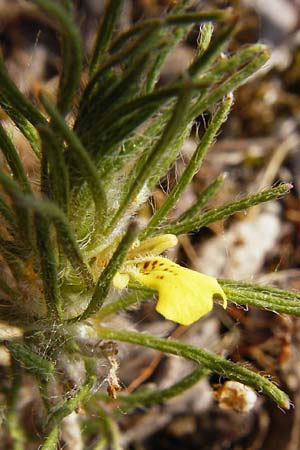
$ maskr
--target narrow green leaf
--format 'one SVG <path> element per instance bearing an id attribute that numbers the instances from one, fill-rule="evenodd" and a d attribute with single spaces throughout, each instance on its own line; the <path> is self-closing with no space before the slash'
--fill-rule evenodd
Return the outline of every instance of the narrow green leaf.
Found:
<path id="1" fill-rule="evenodd" d="M 147 28 L 162 28 L 170 26 L 172 27 L 178 25 L 190 25 L 194 23 L 200 23 L 209 22 L 226 18 L 230 14 L 230 10 L 213 10 L 211 11 L 206 11 L 193 13 L 173 14 L 168 15 L 164 18 L 157 18 L 145 20 L 137 23 L 124 32 L 114 40 L 111 46 L 110 50 L 112 53 L 116 52 L 135 36 L 142 32 Z"/>
<path id="2" fill-rule="evenodd" d="M 177 26 L 172 29 L 164 28 L 161 33 L 162 39 L 160 49 L 158 46 L 158 53 L 156 56 L 153 51 L 151 54 L 153 60 L 154 60 L 151 64 L 152 66 L 147 75 L 145 83 L 144 92 L 146 94 L 152 92 L 159 78 L 162 65 L 172 50 L 180 41 L 187 33 L 187 28 L 184 26 Z M 179 14 L 184 10 L 186 2 L 182 1 L 173 8 L 171 12 L 172 15 Z"/>
<path id="3" fill-rule="evenodd" d="M 201 57 L 206 51 L 208 48 L 210 44 L 212 38 L 213 32 L 213 26 L 212 22 L 207 22 L 202 25 L 200 29 L 200 33 L 198 39 L 198 45 L 197 58 Z"/>
<path id="4" fill-rule="evenodd" d="M 0 125 L 0 147 L 3 153 L 12 172 L 14 179 L 19 183 L 22 188 L 24 192 L 31 192 L 31 188 L 30 183 L 28 179 L 23 165 L 19 157 L 18 152 L 9 136 L 1 124 Z"/>
<path id="5" fill-rule="evenodd" d="M 280 313 L 284 313 L 294 315 L 300 315 L 300 297 L 298 293 L 296 293 L 269 288 L 268 286 L 259 286 L 259 290 L 254 285 L 226 280 L 219 280 L 227 297 L 231 301 L 240 305 L 252 306 Z"/>
<path id="6" fill-rule="evenodd" d="M 47 153 L 44 151 L 42 151 L 40 165 L 40 185 L 41 194 L 46 198 L 51 198 L 50 186 L 49 179 L 49 165 Z"/>
<path id="7" fill-rule="evenodd" d="M 189 76 L 193 77 L 200 73 L 199 72 L 204 71 L 211 66 L 214 61 L 221 53 L 228 44 L 231 37 L 235 34 L 237 26 L 237 18 L 231 18 L 231 23 L 218 34 L 208 47 L 206 43 L 201 45 L 200 50 L 197 56 L 191 65 L 188 70 Z M 210 34 L 206 34 L 205 39 L 210 41 Z M 204 45 L 207 46 L 206 50 L 204 50 Z"/>
<path id="8" fill-rule="evenodd" d="M 160 139 L 145 159 L 142 155 L 141 162 L 137 162 L 137 168 L 133 168 L 134 176 L 131 172 L 130 178 L 132 183 L 127 194 L 124 198 L 119 207 L 108 228 L 109 229 L 119 220 L 126 210 L 139 195 L 142 190 L 146 185 L 150 190 L 158 182 L 160 178 L 166 171 L 176 157 L 183 139 L 186 137 L 185 132 L 187 125 L 184 116 L 189 107 L 192 94 L 192 90 L 189 88 L 183 90 L 173 110 L 173 114 L 166 127 Z M 174 144 L 177 138 L 176 145 Z"/>
<path id="9" fill-rule="evenodd" d="M 13 212 L 11 208 L 5 200 L 1 197 L 0 198 L 0 213 L 7 222 L 9 227 L 14 233 L 17 227 L 16 217 L 15 217 Z"/>
<path id="10" fill-rule="evenodd" d="M 78 389 L 75 395 L 71 398 L 65 401 L 61 407 L 53 412 L 49 417 L 47 422 L 47 426 L 51 428 L 61 423 L 64 417 L 72 413 L 82 402 L 86 401 L 91 394 L 91 390 L 97 381 L 97 377 L 95 373 L 88 372 L 86 382 L 80 387 Z"/>
<path id="11" fill-rule="evenodd" d="M 276 199 L 290 192 L 292 185 L 289 183 L 283 183 L 276 187 L 262 191 L 252 195 L 247 196 L 237 201 L 226 204 L 223 206 L 208 211 L 200 216 L 182 221 L 176 224 L 167 225 L 160 230 L 160 233 L 172 233 L 177 235 L 186 233 L 200 229 L 200 228 L 209 224 L 223 219 L 239 211 L 241 211 L 261 203 Z"/>
<path id="12" fill-rule="evenodd" d="M 171 99 L 177 97 L 187 83 L 186 79 L 148 94 L 134 99 L 130 101 L 115 105 L 102 116 L 98 119 L 91 114 L 90 119 L 85 118 L 85 123 L 80 120 L 75 126 L 75 131 L 79 134 L 82 141 L 93 156 L 97 165 L 99 165 L 99 161 L 103 164 L 103 157 L 108 153 L 112 158 L 111 149 L 116 147 L 119 152 L 121 150 L 116 145 L 129 138 L 133 132 L 157 111 L 165 103 Z M 190 87 L 200 92 L 204 91 L 209 84 L 207 80 L 203 82 L 189 80 Z M 95 129 L 95 123 L 97 123 L 97 127 Z M 88 109 L 92 109 L 91 105 Z"/>
<path id="13" fill-rule="evenodd" d="M 108 440 L 107 436 L 103 435 L 104 434 L 104 430 L 102 430 L 100 439 L 99 440 L 93 448 L 92 450 L 104 450 L 106 449 L 108 444 Z"/>
<path id="14" fill-rule="evenodd" d="M 90 81 L 84 91 L 79 109 L 79 115 L 74 128 L 78 131 L 78 119 L 80 121 L 82 115 L 85 115 L 92 97 L 95 95 L 103 94 L 103 90 L 101 84 L 106 78 L 113 68 L 120 64 L 122 64 L 133 54 L 137 57 L 145 52 L 147 48 L 151 47 L 153 34 L 157 35 L 157 30 L 150 28 L 145 28 L 142 34 L 137 39 L 132 42 L 129 42 L 127 46 L 123 49 L 111 56 L 105 61 L 103 63 Z"/>
<path id="15" fill-rule="evenodd" d="M 244 47 L 230 56 L 224 55 L 217 60 L 212 67 L 211 70 L 199 75 L 196 79 L 208 82 L 210 79 L 210 84 L 217 83 L 224 81 L 226 76 L 233 74 L 244 67 L 258 56 L 262 56 L 262 53 L 265 58 L 266 47 L 258 42 L 257 44 L 249 45 Z"/>
<path id="16" fill-rule="evenodd" d="M 29 212 L 24 205 L 20 199 L 23 194 L 21 189 L 19 185 L 12 179 L 4 173 L 0 171 L 0 183 L 3 187 L 5 191 L 11 199 L 13 207 L 15 211 L 16 218 L 18 227 L 18 232 L 21 243 L 22 241 L 23 248 L 26 246 L 28 250 L 34 248 L 34 238 L 33 219 Z"/>
<path id="17" fill-rule="evenodd" d="M 156 18 L 142 21 L 133 26 L 127 31 L 120 35 L 112 44 L 110 49 L 111 57 L 103 64 L 90 82 L 85 91 L 82 105 L 87 104 L 90 100 L 90 96 L 97 84 L 111 68 L 120 63 L 124 64 L 125 60 L 131 57 L 130 64 L 132 64 L 132 55 L 135 59 L 147 51 L 153 53 L 158 44 L 160 38 L 161 32 L 164 28 L 169 26 L 173 27 L 179 25 L 184 26 L 188 26 L 194 23 L 217 20 L 228 16 L 228 12 L 215 10 L 206 12 L 185 14 L 176 14 L 167 16 L 162 19 Z"/>
<path id="18" fill-rule="evenodd" d="M 141 134 L 138 133 L 122 143 L 121 151 L 119 146 L 114 148 L 110 152 L 112 159 L 107 153 L 107 158 L 101 161 L 100 169 L 104 179 L 104 185 L 108 182 L 110 187 L 112 181 L 116 180 L 115 185 L 115 190 L 121 189 L 123 192 L 127 192 L 133 180 L 129 177 L 125 179 L 123 184 L 121 187 L 114 174 L 118 174 L 130 161 L 136 161 L 143 153 L 144 157 L 150 152 L 152 147 L 160 138 L 167 123 L 170 118 L 172 111 L 172 107 L 174 104 L 174 100 L 168 100 L 159 113 L 160 114 L 154 114 L 146 125 L 145 131 Z M 119 197 L 122 198 L 122 193 Z"/>
<path id="19" fill-rule="evenodd" d="M 213 372 L 230 379 L 240 382 L 253 388 L 265 394 L 275 401 L 279 406 L 285 409 L 290 409 L 290 402 L 287 395 L 268 379 L 242 366 L 225 359 L 220 356 L 199 348 L 181 342 L 163 338 L 155 337 L 142 333 L 126 331 L 120 331 L 109 328 L 102 328 L 98 329 L 99 338 L 108 339 L 126 342 L 133 344 L 155 349 L 162 352 L 174 354 L 199 363 Z"/>
<path id="20" fill-rule="evenodd" d="M 121 266 L 124 261 L 129 250 L 137 234 L 137 225 L 133 221 L 129 226 L 127 231 L 114 253 L 108 264 L 101 274 L 98 280 L 91 300 L 84 312 L 79 316 L 70 320 L 70 322 L 74 322 L 81 321 L 86 319 L 100 310 L 108 294 L 112 280 L 115 275 L 117 271 Z"/>
<path id="21" fill-rule="evenodd" d="M 41 272 L 41 277 L 42 279 L 45 298 L 49 313 L 56 320 L 61 320 L 63 316 L 60 296 L 58 286 L 58 273 L 55 255 L 53 248 L 53 243 L 51 238 L 49 222 L 40 214 L 36 214 L 35 220 L 37 240 L 37 246 L 40 258 Z"/>
<path id="22" fill-rule="evenodd" d="M 115 57 L 115 55 L 121 55 L 122 53 L 127 54 L 127 52 L 130 48 L 130 44 L 134 42 L 136 43 L 145 38 L 154 28 L 158 29 L 161 25 L 161 19 L 155 18 L 153 19 L 140 21 L 135 24 L 128 29 L 117 36 L 113 41 L 109 49 L 110 53 Z"/>
<path id="23" fill-rule="evenodd" d="M 149 63 L 147 60 L 148 54 L 144 52 L 128 69 L 123 72 L 122 77 L 113 84 L 110 89 L 105 92 L 98 101 L 101 107 L 100 111 L 105 112 L 103 113 L 110 111 L 113 107 L 114 109 L 128 101 L 139 96 L 140 90 L 139 86 L 141 83 L 141 79 L 145 76 L 144 73 L 146 68 Z M 99 106 L 95 112 L 95 114 L 99 120 Z M 95 103 L 92 98 L 90 108 Z"/>
<path id="24" fill-rule="evenodd" d="M 156 57 L 153 63 L 152 62 L 152 67 L 148 74 L 147 75 L 147 79 L 145 85 L 145 94 L 153 92 L 155 86 L 159 78 L 161 68 L 172 48 L 172 47 L 176 45 L 177 41 L 177 39 L 172 42 L 166 47 L 161 49 L 161 50 Z M 178 41 L 180 39 L 181 35 L 178 37 Z"/>
<path id="25" fill-rule="evenodd" d="M 253 292 L 270 295 L 277 298 L 291 301 L 295 300 L 300 301 L 300 293 L 297 291 L 289 291 L 274 287 L 269 286 L 265 286 L 264 284 L 249 283 L 245 282 L 229 280 L 221 280 L 221 282 L 227 283 L 231 287 L 235 286 L 238 289 L 245 291 L 250 290 Z"/>
<path id="26" fill-rule="evenodd" d="M 252 60 L 222 83 L 194 104 L 190 109 L 189 113 L 191 119 L 197 117 L 206 110 L 213 104 L 214 104 L 230 92 L 234 91 L 238 87 L 245 83 L 248 77 L 254 73 L 267 61 L 269 57 L 269 53 L 268 49 L 264 46 L 260 45 L 255 52 L 253 48 Z"/>
<path id="27" fill-rule="evenodd" d="M 0 105 L 2 108 L 11 119 L 28 141 L 32 149 L 37 157 L 40 158 L 40 144 L 37 131 L 33 125 L 26 118 L 26 117 L 17 110 L 7 101 L 6 97 L 1 94 L 1 88 L 0 90 Z"/>
<path id="28" fill-rule="evenodd" d="M 143 106 L 148 102 L 158 99 L 157 108 L 163 103 L 163 95 L 169 97 L 175 95 L 182 86 L 177 82 L 170 86 L 155 92 L 149 95 L 135 100 L 111 112 L 105 119 L 102 125 L 103 132 L 98 134 L 98 140 L 92 144 L 97 147 L 102 145 L 105 150 L 108 148 L 107 143 L 111 140 L 116 144 L 141 123 L 154 112 L 155 108 L 146 110 L 146 115 L 141 114 Z M 265 51 L 265 47 L 260 44 L 243 49 L 236 55 L 217 64 L 214 75 L 210 74 L 200 78 L 200 82 L 194 84 L 195 89 L 204 89 L 212 83 L 212 76 L 214 76 L 216 82 L 221 80 L 224 76 L 236 69 L 241 65 L 253 60 L 258 55 Z M 210 107 L 216 99 L 220 100 L 219 93 L 225 91 L 222 84 L 220 88 L 215 89 L 216 95 L 213 93 L 208 94 L 195 105 L 204 105 L 204 109 Z M 236 78 L 232 79 L 230 78 L 228 86 L 235 87 Z M 126 114 L 130 115 L 129 121 L 125 126 L 125 119 Z M 189 117 L 192 121 L 197 115 L 196 111 Z M 136 107 L 137 108 L 136 119 L 132 114 Z M 137 146 L 135 144 L 135 148 L 141 147 L 140 138 Z M 100 143 L 103 138 L 106 143 Z M 192 105 L 191 109 L 196 107 Z M 216 97 L 212 100 L 212 96 Z M 128 129 L 125 127 L 129 125 Z M 266 56 L 264 55 L 264 61 Z M 123 133 L 120 135 L 117 133 Z"/>
<path id="29" fill-rule="evenodd" d="M 160 225 L 161 221 L 167 216 L 168 212 L 172 209 L 179 199 L 186 188 L 188 186 L 202 161 L 220 128 L 224 121 L 226 120 L 233 101 L 233 96 L 229 94 L 223 101 L 221 105 L 211 120 L 211 121 L 193 155 L 186 168 L 177 183 L 168 195 L 164 203 L 159 210 L 157 210 L 151 219 L 141 237 L 143 239 L 150 235 L 155 228 Z"/>
<path id="30" fill-rule="evenodd" d="M 5 341 L 4 343 L 10 352 L 15 361 L 22 367 L 24 367 L 29 371 L 39 377 L 45 379 L 49 379 L 52 374 L 54 373 L 55 367 L 53 363 L 40 355 L 32 351 L 29 346 L 24 343 L 20 343 L 15 341 Z"/>
<path id="31" fill-rule="evenodd" d="M 7 252 L 11 253 L 11 254 L 21 258 L 22 259 L 26 259 L 26 255 L 24 255 L 24 250 L 18 241 L 16 241 L 5 239 L 0 236 L 0 245 L 1 247 L 6 249 L 8 251 Z"/>
<path id="32" fill-rule="evenodd" d="M 8 285 L 6 279 L 0 275 L 0 291 L 1 291 L 9 297 L 11 301 L 15 303 L 19 301 L 19 296 L 18 292 L 11 288 L 12 287 Z"/>
<path id="33" fill-rule="evenodd" d="M 106 197 L 101 186 L 96 168 L 94 165 L 87 152 L 76 135 L 68 126 L 53 104 L 43 95 L 42 101 L 55 126 L 59 131 L 68 144 L 72 153 L 72 157 L 76 159 L 78 169 L 88 184 L 92 193 L 95 205 L 95 220 L 98 221 L 105 219 L 106 209 Z M 99 226 L 102 225 L 98 223 Z"/>
<path id="34" fill-rule="evenodd" d="M 200 213 L 203 208 L 208 202 L 215 194 L 220 188 L 224 181 L 226 177 L 226 172 L 218 177 L 205 189 L 200 193 L 196 202 L 187 210 L 176 219 L 176 223 L 182 222 L 188 220 L 195 219 L 197 215 L 199 217 Z"/>
<path id="35" fill-rule="evenodd" d="M 69 178 L 68 169 L 65 162 L 63 143 L 59 141 L 49 127 L 39 127 L 39 132 L 41 137 L 43 153 L 45 152 L 49 161 L 51 182 L 51 193 L 59 206 L 68 217 L 69 193 Z"/>
<path id="36" fill-rule="evenodd" d="M 0 242 L 1 255 L 2 255 L 10 270 L 16 281 L 17 280 L 18 280 L 22 272 L 22 268 L 20 260 L 18 256 L 8 248 L 7 243 L 6 241 L 1 239 Z M 25 258 L 27 255 L 25 251 L 23 257 Z"/>
<path id="37" fill-rule="evenodd" d="M 45 123 L 45 119 L 41 114 L 29 101 L 20 91 L 15 84 L 7 72 L 2 58 L 0 56 L 0 104 L 3 108 L 8 114 L 13 110 L 17 111 L 23 119 L 23 123 L 28 121 L 34 125 Z"/>
<path id="38" fill-rule="evenodd" d="M 231 9 L 223 10 L 219 10 L 214 10 L 208 11 L 189 13 L 183 13 L 174 15 L 172 14 L 166 16 L 165 20 L 165 24 L 169 26 L 169 25 L 190 24 L 208 22 L 216 21 L 221 19 L 225 19 L 229 17 L 231 13 Z"/>
<path id="39" fill-rule="evenodd" d="M 122 0 L 108 0 L 105 10 L 102 17 L 98 31 L 94 49 L 93 54 L 90 65 L 90 74 L 94 75 L 98 68 L 109 47 L 114 30 L 122 9 L 124 1 Z"/>
<path id="40" fill-rule="evenodd" d="M 75 237 L 70 229 L 68 220 L 62 210 L 57 207 L 57 205 L 50 201 L 44 200 L 39 200 L 29 195 L 24 195 L 19 189 L 15 182 L 5 175 L 0 172 L 0 181 L 5 189 L 12 197 L 20 211 L 17 211 L 21 214 L 29 216 L 29 209 L 31 209 L 40 216 L 45 219 L 45 223 L 52 222 L 57 230 L 57 237 L 61 245 L 75 270 L 78 270 L 78 274 L 84 279 L 88 286 L 93 287 L 93 281 L 90 273 L 82 258 L 81 253 L 77 245 Z M 33 244 L 29 247 L 32 248 Z"/>
<path id="41" fill-rule="evenodd" d="M 59 442 L 59 427 L 57 424 L 51 431 L 50 433 L 43 444 L 40 448 L 40 450 L 57 450 L 57 449 Z"/>
<path id="42" fill-rule="evenodd" d="M 0 277 L 0 290 L 10 298 L 15 304 L 20 301 L 19 298 L 19 294 L 13 289 L 11 287 L 7 282 L 4 275 L 4 277 L 3 278 L 1 274 Z"/>
<path id="43" fill-rule="evenodd" d="M 10 391 L 7 396 L 8 398 L 8 410 L 6 416 L 6 422 L 9 429 L 10 434 L 13 441 L 13 450 L 24 450 L 25 446 L 25 436 L 22 427 L 20 423 L 20 418 L 18 412 L 18 406 L 19 394 L 22 383 L 22 376 L 19 364 L 12 358 L 11 365 L 11 387 Z"/>
<path id="44" fill-rule="evenodd" d="M 72 1 L 73 0 L 61 0 L 62 5 L 68 13 L 71 13 L 73 8 Z"/>
<path id="45" fill-rule="evenodd" d="M 75 125 L 75 129 L 87 148 L 97 148 L 100 144 L 97 139 L 104 139 L 103 146 L 106 149 L 108 141 L 112 145 L 118 142 L 116 138 L 112 144 L 111 141 L 117 132 L 124 129 L 123 123 L 116 123 L 120 116 L 124 121 L 124 112 L 116 112 L 115 117 L 111 117 L 112 113 L 109 116 L 105 115 L 106 123 L 99 124 L 99 128 L 103 131 L 92 136 L 95 128 L 90 125 L 97 121 L 98 111 L 102 111 L 106 109 L 102 102 L 104 93 L 100 80 L 108 70 L 112 68 L 119 60 L 115 61 L 116 56 L 114 54 L 98 72 L 94 78 L 87 87 L 84 93 L 79 115 Z M 164 19 L 154 19 L 149 22 L 149 30 L 143 28 L 144 35 L 139 37 L 135 43 L 129 42 L 129 49 L 125 48 L 125 52 L 121 59 L 123 67 L 125 63 L 125 58 L 130 58 L 129 65 L 131 70 L 142 56 L 149 63 L 157 51 L 158 57 L 153 68 L 154 72 L 149 75 L 147 91 L 152 84 L 157 75 L 157 71 L 163 59 L 163 55 L 166 56 L 165 52 L 169 51 L 182 34 L 182 29 L 175 30 L 175 40 L 172 36 L 167 44 L 165 42 L 166 38 L 163 27 L 165 26 Z M 210 18 L 214 17 L 214 13 L 209 14 L 204 14 L 200 13 L 199 18 Z M 112 129 L 109 136 L 105 136 L 107 129 L 114 123 L 114 129 Z M 177 21 L 177 16 L 173 16 L 166 20 L 172 23 Z M 192 14 L 190 19 L 192 23 L 198 15 L 193 16 Z M 114 100 L 112 103 L 116 109 L 117 104 Z M 156 42 L 162 41 L 163 45 L 158 45 Z M 90 96 L 93 90 L 95 90 L 94 95 Z M 100 90 L 96 88 L 98 82 Z M 108 84 L 107 88 L 112 89 Z M 148 57 L 146 52 L 150 52 Z M 123 132 L 123 138 L 126 136 Z M 143 121 L 145 120 L 143 115 Z"/>
<path id="46" fill-rule="evenodd" d="M 130 306 L 134 305 L 147 298 L 149 298 L 149 291 L 141 291 L 139 292 L 133 292 L 119 299 L 104 306 L 98 311 L 97 316 L 97 320 L 101 321 L 102 319 L 107 317 L 120 311 L 124 310 Z"/>
<path id="47" fill-rule="evenodd" d="M 112 450 L 123 450 L 124 447 L 120 445 L 120 435 L 118 427 L 115 418 L 111 416 L 107 408 L 101 408 L 98 404 L 97 409 L 99 413 L 98 418 L 99 424 L 97 428 L 97 431 L 101 430 L 101 437 L 92 450 L 106 450 L 108 447 Z"/>
<path id="48" fill-rule="evenodd" d="M 225 288 L 224 291 L 227 296 L 228 300 L 229 300 L 239 305 L 250 306 L 278 313 L 283 313 L 298 316 L 300 315 L 300 305 L 292 304 L 285 302 L 281 302 L 284 304 L 279 304 L 271 298 L 260 299 L 258 295 L 251 294 L 244 295 L 229 288 Z"/>
<path id="49" fill-rule="evenodd" d="M 69 14 L 69 8 L 66 9 L 64 6 L 60 6 L 50 0 L 31 0 L 35 4 L 52 19 L 53 19 L 58 23 L 60 32 L 62 37 L 62 46 L 63 50 L 62 59 L 63 64 L 60 78 L 57 107 L 63 115 L 67 114 L 79 84 L 82 65 L 82 52 L 79 32 L 72 20 Z"/>
<path id="50" fill-rule="evenodd" d="M 75 129 L 80 136 L 83 144 L 89 151 L 93 157 L 97 150 L 97 159 L 101 159 L 103 151 L 99 151 L 97 141 L 104 140 L 102 136 L 113 122 L 108 117 L 112 111 L 115 111 L 123 105 L 130 101 L 134 98 L 139 96 L 141 80 L 145 77 L 144 72 L 149 62 L 146 54 L 143 54 L 139 60 L 128 68 L 121 76 L 109 84 L 111 85 L 101 93 L 97 92 L 90 100 L 88 104 L 80 113 L 76 124 Z M 120 118 L 120 114 L 116 113 L 114 117 Z M 114 145 L 108 140 L 110 146 Z M 123 114 L 122 119 L 124 120 Z"/>
<path id="51" fill-rule="evenodd" d="M 98 147 L 98 151 L 94 158 L 97 165 L 103 163 L 103 157 L 109 153 L 109 158 L 112 159 L 112 154 L 108 151 L 112 148 L 116 148 L 124 140 L 131 137 L 134 131 L 150 117 L 154 114 L 163 100 L 162 99 L 158 101 L 134 110 L 128 111 L 128 114 L 124 115 L 119 115 L 117 121 L 110 121 L 106 128 L 104 124 L 101 124 L 101 132 L 92 141 L 94 149 Z M 118 147 L 117 152 L 121 151 Z"/>
<path id="52" fill-rule="evenodd" d="M 132 410 L 138 406 L 146 406 L 154 404 L 161 404 L 165 402 L 170 399 L 178 396 L 195 385 L 209 373 L 209 370 L 205 368 L 200 366 L 193 371 L 178 382 L 169 387 L 165 389 L 159 390 L 147 390 L 144 392 L 135 392 L 128 395 L 118 394 L 118 400 L 121 404 L 121 409 L 123 413 L 128 412 Z"/>
<path id="53" fill-rule="evenodd" d="M 84 262 L 80 251 L 77 245 L 76 240 L 70 228 L 68 220 L 62 210 L 59 209 L 53 202 L 45 200 L 38 200 L 32 197 L 24 196 L 19 198 L 27 207 L 32 209 L 44 219 L 45 223 L 53 223 L 57 232 L 57 238 L 66 255 L 74 268 L 86 283 L 88 287 L 93 287 L 93 280 L 88 268 Z"/>
<path id="54" fill-rule="evenodd" d="M 124 121 L 124 118 L 128 115 L 132 115 L 135 111 L 138 113 L 143 110 L 149 108 L 152 115 L 153 108 L 152 110 L 153 105 L 156 109 L 166 101 L 173 97 L 173 98 L 179 95 L 182 85 L 176 85 L 168 87 L 152 93 L 132 100 L 123 104 L 119 105 L 111 110 L 108 115 L 104 117 L 102 121 L 99 124 L 104 131 L 107 127 L 111 127 L 111 131 L 112 130 L 117 127 L 114 124 L 117 119 Z M 143 122 L 137 122 L 138 125 Z M 107 140 L 107 137 L 102 140 Z M 112 128 L 111 124 L 113 124 Z"/>

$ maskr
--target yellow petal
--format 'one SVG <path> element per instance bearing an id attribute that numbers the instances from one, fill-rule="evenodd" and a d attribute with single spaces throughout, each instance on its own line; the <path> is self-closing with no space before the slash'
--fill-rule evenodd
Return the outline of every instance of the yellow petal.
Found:
<path id="1" fill-rule="evenodd" d="M 178 241 L 176 236 L 172 234 L 165 234 L 161 235 L 146 239 L 146 240 L 141 242 L 137 241 L 133 245 L 131 250 L 128 255 L 128 260 L 144 255 L 158 255 L 170 248 L 176 246 Z"/>
<path id="2" fill-rule="evenodd" d="M 222 289 L 215 278 L 184 268 L 165 258 L 161 257 L 155 257 L 138 264 L 138 271 L 129 273 L 130 277 L 149 287 L 157 290 L 159 295 L 156 310 L 166 318 L 183 325 L 188 325 L 196 321 L 211 310 L 213 306 L 213 295 L 219 295 L 223 300 L 223 306 L 226 307 L 226 296 Z"/>

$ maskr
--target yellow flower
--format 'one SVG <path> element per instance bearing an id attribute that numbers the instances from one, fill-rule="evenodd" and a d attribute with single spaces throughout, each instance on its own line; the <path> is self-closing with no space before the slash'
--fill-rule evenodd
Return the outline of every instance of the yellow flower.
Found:
<path id="1" fill-rule="evenodd" d="M 166 318 L 183 325 L 188 325 L 196 321 L 211 310 L 213 306 L 213 298 L 216 294 L 223 299 L 223 307 L 226 308 L 227 303 L 225 294 L 215 278 L 194 271 L 180 266 L 167 258 L 156 255 L 158 250 L 160 253 L 170 247 L 175 245 L 177 241 L 176 237 L 172 235 L 163 235 L 158 237 L 149 239 L 139 245 L 139 243 L 131 250 L 130 257 L 135 256 L 135 259 L 127 261 L 121 271 L 116 274 L 113 284 L 117 288 L 122 289 L 126 287 L 130 280 L 137 281 L 142 284 L 158 291 L 158 301 L 155 309 Z M 151 256 L 146 254 L 142 255 L 142 253 L 152 252 Z"/>

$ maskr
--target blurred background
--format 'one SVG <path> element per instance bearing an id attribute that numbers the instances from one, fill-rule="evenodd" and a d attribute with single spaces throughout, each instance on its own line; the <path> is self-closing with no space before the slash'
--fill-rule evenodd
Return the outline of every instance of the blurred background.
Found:
<path id="1" fill-rule="evenodd" d="M 180 245 L 169 255 L 182 264 L 218 277 L 260 282 L 291 290 L 300 289 L 300 41 L 300 0 L 235 0 L 230 2 L 216 1 L 193 2 L 194 9 L 232 6 L 240 16 L 240 29 L 230 45 L 229 53 L 247 43 L 264 42 L 273 53 L 267 65 L 235 93 L 234 107 L 216 142 L 173 214 L 179 214 L 194 202 L 199 192 L 221 173 L 226 173 L 225 183 L 210 207 L 283 181 L 291 181 L 294 186 L 292 193 L 281 200 L 257 207 L 180 239 Z M 258 398 L 253 408 L 243 413 L 223 408 L 218 402 L 221 386 L 218 377 L 204 380 L 181 396 L 161 405 L 136 410 L 133 414 L 121 414 L 122 447 L 134 450 L 174 449 L 207 450 L 294 450 L 300 449 L 300 319 L 252 308 L 247 311 L 232 305 L 225 311 L 216 307 L 213 313 L 188 328 L 177 326 L 160 318 L 149 302 L 137 310 L 130 312 L 121 319 L 141 330 L 147 330 L 157 335 L 172 336 L 222 354 L 262 373 L 267 373 L 288 392 L 295 406 L 288 412 L 281 412 L 275 404 L 263 397 Z M 35 102 L 41 89 L 55 96 L 60 59 L 60 49 L 55 30 L 46 18 L 34 13 L 28 1 L 0 0 L 0 45 L 9 71 L 19 88 Z M 124 347 L 120 352 L 120 367 L 119 376 L 125 391 L 132 392 L 143 385 L 153 383 L 161 389 L 171 385 L 192 369 L 192 365 L 179 359 L 155 353 L 149 350 Z M 185 144 L 176 164 L 155 191 L 150 205 L 146 206 L 141 214 L 147 218 L 153 205 L 159 206 L 183 169 L 204 129 L 212 111 L 207 111 L 197 122 L 192 135 Z M 74 0 L 77 22 L 81 30 L 86 62 L 90 55 L 104 3 L 99 0 Z M 175 0 L 127 0 L 119 27 L 125 28 L 141 18 L 161 16 Z M 164 84 L 181 72 L 191 59 L 197 42 L 199 27 L 195 27 L 167 60 L 159 84 Z M 34 183 L 39 183 L 35 159 L 21 135 L 12 129 L 23 161 Z M 38 405 L 29 380 L 20 406 L 27 428 L 34 427 L 32 418 Z M 80 440 L 74 436 L 65 446 L 73 450 L 80 450 Z M 0 110 L 0 119 L 6 120 L 5 114 Z M 0 368 L 8 363 L 0 359 Z M 86 81 L 83 73 L 82 84 Z"/>

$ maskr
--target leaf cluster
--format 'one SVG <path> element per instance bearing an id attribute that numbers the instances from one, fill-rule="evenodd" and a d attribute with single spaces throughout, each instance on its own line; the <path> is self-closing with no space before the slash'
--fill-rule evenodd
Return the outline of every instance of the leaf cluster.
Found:
<path id="1" fill-rule="evenodd" d="M 131 286 L 131 292 L 109 304 L 111 282 L 137 236 L 140 240 L 162 233 L 181 234 L 194 231 L 246 208 L 277 198 L 289 192 L 291 185 L 283 184 L 203 212 L 204 208 L 225 180 L 223 173 L 202 192 L 196 202 L 175 221 L 169 221 L 168 215 L 192 179 L 226 118 L 233 101 L 232 93 L 268 60 L 268 49 L 260 44 L 246 46 L 231 54 L 224 53 L 237 28 L 237 16 L 230 10 L 188 12 L 189 2 L 182 1 L 162 17 L 141 21 L 124 31 L 115 33 L 123 4 L 122 0 L 107 2 L 88 67 L 84 67 L 80 34 L 74 22 L 71 1 L 32 0 L 36 13 L 46 15 L 60 34 L 62 50 L 60 78 L 56 102 L 42 94 L 39 105 L 33 105 L 21 92 L 8 74 L 4 61 L 0 57 L 0 106 L 29 143 L 38 163 L 40 174 L 40 187 L 33 186 L 5 124 L 0 125 L 0 146 L 3 157 L 0 173 L 0 209 L 2 236 L 0 240 L 1 269 L 0 281 L 1 299 L 0 318 L 5 324 L 19 326 L 24 338 L 4 343 L 12 356 L 12 396 L 8 396 L 9 422 L 10 432 L 20 449 L 24 448 L 24 435 L 17 432 L 15 406 L 22 371 L 27 371 L 37 379 L 47 414 L 47 425 L 39 432 L 47 436 L 42 449 L 56 449 L 61 421 L 69 414 L 91 397 L 99 376 L 94 358 L 84 353 L 78 335 L 81 326 L 89 328 L 89 320 L 99 322 L 152 295 L 152 291 L 142 290 L 140 286 Z M 209 371 L 240 381 L 264 392 L 285 408 L 289 405 L 286 395 L 267 379 L 216 355 L 183 344 L 141 334 L 99 327 L 94 330 L 93 340 L 112 339 L 146 346 L 192 359 L 200 366 L 190 375 L 167 391 L 133 395 L 120 400 L 129 409 L 136 405 L 162 401 L 187 389 Z M 160 209 L 156 210 L 148 224 L 141 228 L 134 219 L 154 188 L 174 162 L 197 117 L 209 109 L 212 113 L 211 120 L 185 170 Z M 292 293 L 233 282 L 221 281 L 229 300 L 242 305 L 251 305 L 280 312 L 299 314 L 296 297 Z M 158 84 L 161 68 L 167 56 L 195 25 L 201 25 L 198 47 L 190 64 L 180 75 L 163 87 Z M 76 393 L 61 404 L 49 403 L 49 387 L 63 382 L 63 358 L 76 358 L 80 355 L 84 364 L 85 380 L 77 389 Z M 112 434 L 111 419 L 104 408 L 101 426 L 104 438 Z M 54 330 L 58 345 L 50 345 Z M 219 24 L 213 35 L 213 23 Z M 82 73 L 87 80 L 83 87 Z"/>

